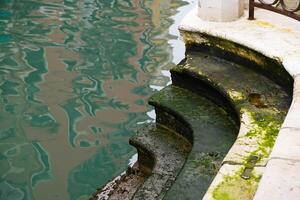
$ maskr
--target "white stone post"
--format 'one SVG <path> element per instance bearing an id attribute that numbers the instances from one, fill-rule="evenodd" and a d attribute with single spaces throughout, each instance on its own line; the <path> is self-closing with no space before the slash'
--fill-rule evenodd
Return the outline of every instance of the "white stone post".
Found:
<path id="1" fill-rule="evenodd" d="M 244 7 L 245 9 L 249 9 L 249 0 L 245 0 L 244 3 Z"/>
<path id="2" fill-rule="evenodd" d="M 244 4 L 245 0 L 198 0 L 198 16 L 202 19 L 208 21 L 223 22 L 236 20 L 243 15 L 244 11 Z"/>

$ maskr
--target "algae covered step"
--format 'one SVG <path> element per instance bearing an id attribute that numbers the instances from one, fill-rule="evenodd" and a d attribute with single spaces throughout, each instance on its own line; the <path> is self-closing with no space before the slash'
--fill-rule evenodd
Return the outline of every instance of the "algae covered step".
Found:
<path id="1" fill-rule="evenodd" d="M 157 93 L 150 98 L 149 103 L 155 107 L 157 118 L 157 122 L 166 126 L 180 133 L 191 142 L 193 146 L 184 166 L 169 190 L 164 197 L 166 199 L 174 199 L 175 196 L 178 199 L 200 199 L 205 193 L 221 165 L 222 160 L 234 142 L 236 138 L 238 130 L 238 126 L 228 113 L 223 109 L 208 99 L 185 89 L 171 85 Z"/>
<path id="2" fill-rule="evenodd" d="M 138 162 L 140 170 L 147 174 L 148 177 L 145 181 L 136 192 L 133 199 L 158 199 L 162 197 L 172 184 L 180 171 L 185 162 L 187 156 L 191 149 L 191 144 L 185 138 L 169 129 L 161 125 L 157 124 L 149 124 L 142 128 L 143 129 L 138 130 L 138 134 L 130 139 L 130 144 L 134 146 L 138 151 Z"/>
<path id="3" fill-rule="evenodd" d="M 289 108 L 291 102 L 290 83 L 285 86 L 279 85 L 277 83 L 250 66 L 245 66 L 228 61 L 202 52 L 189 50 L 186 55 L 186 59 L 177 66 L 171 70 L 173 84 L 196 92 L 201 95 L 205 95 L 209 94 L 210 99 L 222 106 L 229 112 L 231 110 L 235 112 L 241 125 L 241 131 L 234 147 L 226 157 L 226 161 L 242 164 L 252 155 L 258 155 L 260 158 L 256 165 L 265 165 L 274 143 L 280 128 Z M 239 149 L 245 149 L 240 153 Z M 246 148 L 243 144 L 247 144 Z"/>
<path id="4" fill-rule="evenodd" d="M 243 196 L 250 200 L 253 196 L 259 181 L 261 173 L 254 168 L 258 167 L 265 166 L 267 162 L 280 128 L 286 115 L 290 105 L 292 96 L 290 87 L 292 83 L 281 84 L 270 76 L 265 75 L 256 68 L 251 65 L 243 65 L 226 60 L 224 58 L 216 57 L 208 52 L 188 50 L 186 54 L 186 59 L 177 66 L 171 70 L 172 82 L 176 86 L 181 87 L 194 92 L 202 96 L 206 96 L 217 104 L 224 108 L 228 113 L 232 113 L 236 122 L 240 125 L 240 130 L 237 138 L 232 147 L 222 162 L 230 166 L 234 166 L 236 172 L 229 174 L 224 174 L 224 171 L 220 173 L 217 179 L 215 179 L 205 196 L 206 199 L 211 199 L 217 192 L 222 191 L 222 195 L 232 199 L 238 199 Z M 165 198 L 170 199 L 177 194 L 180 195 L 181 186 L 176 186 L 177 180 Z M 249 161 L 255 158 L 255 162 L 249 168 Z M 235 183 L 245 183 L 243 186 Z M 184 196 L 181 199 L 191 199 Z M 226 177 L 221 179 L 222 175 Z M 267 66 L 271 68 L 274 66 Z"/>
<path id="5" fill-rule="evenodd" d="M 276 138 L 278 131 L 290 104 L 290 96 L 289 89 L 284 88 L 260 73 L 247 67 L 212 56 L 202 52 L 188 51 L 185 60 L 171 70 L 172 84 L 152 96 L 149 100 L 149 104 L 155 107 L 156 117 L 156 124 L 150 124 L 139 130 L 137 135 L 131 138 L 130 143 L 138 150 L 138 160 L 137 164 L 143 178 L 125 199 L 196 199 L 200 199 L 204 196 L 223 163 L 238 166 L 240 170 L 236 177 L 240 179 L 250 157 L 258 158 L 252 166 L 264 166 Z M 244 190 L 235 187 L 238 196 L 243 196 Z M 253 179 L 249 173 L 249 181 Z"/>
<path id="6" fill-rule="evenodd" d="M 218 92 L 222 95 L 223 99 L 218 96 L 218 98 L 222 100 L 226 99 L 232 102 L 238 112 L 241 106 L 253 106 L 260 109 L 271 109 L 276 108 L 285 114 L 287 109 L 288 109 L 291 101 L 291 90 L 288 85 L 285 87 L 278 85 L 275 80 L 272 80 L 265 76 L 254 68 L 250 68 L 205 53 L 197 51 L 190 51 L 187 52 L 185 60 L 175 67 L 171 69 L 172 79 L 173 84 L 201 94 L 201 95 L 205 95 L 210 92 L 210 94 Z M 214 101 L 218 100 L 216 96 L 210 95 L 214 97 Z"/>

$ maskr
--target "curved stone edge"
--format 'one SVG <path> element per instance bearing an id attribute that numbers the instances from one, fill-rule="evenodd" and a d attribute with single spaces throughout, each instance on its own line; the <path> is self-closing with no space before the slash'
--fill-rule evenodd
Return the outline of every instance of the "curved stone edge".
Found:
<path id="1" fill-rule="evenodd" d="M 223 163 L 229 163 L 237 165 L 237 164 L 246 166 L 249 158 L 255 155 L 261 158 L 256 162 L 255 166 L 265 166 L 268 160 L 269 156 L 283 120 L 287 113 L 287 111 L 280 113 L 278 111 L 276 116 L 263 109 L 257 109 L 247 100 L 248 92 L 247 90 L 235 90 L 235 87 L 229 89 L 220 82 L 204 72 L 198 71 L 192 68 L 189 68 L 189 64 L 186 64 L 182 63 L 182 65 L 172 69 L 171 72 L 172 80 L 174 84 L 188 89 L 197 93 L 211 95 L 213 101 L 220 99 L 224 99 L 223 104 L 216 103 L 227 110 L 233 110 L 236 112 L 230 114 L 236 114 L 238 119 L 237 127 L 240 127 L 239 134 L 233 146 L 223 161 Z M 257 115 L 263 114 L 268 117 L 263 122 L 257 119 Z M 210 90 L 216 91 L 213 93 L 207 94 L 209 89 L 206 88 L 207 86 L 211 87 Z M 264 127 L 269 127 L 265 132 Z M 280 115 L 280 119 L 274 119 Z M 209 54 L 214 53 L 214 51 L 209 53 Z"/>
<path id="2" fill-rule="evenodd" d="M 238 20 L 231 22 L 208 22 L 200 19 L 197 15 L 197 8 L 195 8 L 183 19 L 179 27 L 180 30 L 205 34 L 228 40 L 247 47 L 261 53 L 266 56 L 282 63 L 287 71 L 294 77 L 300 73 L 300 67 L 294 67 L 300 64 L 300 29 L 299 22 L 284 16 L 264 10 L 257 9 L 255 13 L 256 20 L 252 21 L 247 20 L 247 16 L 245 15 Z M 204 41 L 198 41 L 202 43 Z"/>
<path id="3" fill-rule="evenodd" d="M 269 160 L 255 196 L 254 199 L 257 200 L 271 199 L 277 200 L 286 199 L 293 200 L 299 199 L 300 195 L 300 75 L 294 76 L 294 90 L 293 101 L 282 127 L 280 131 L 275 144 Z"/>
<path id="4" fill-rule="evenodd" d="M 300 116 L 300 29 L 299 22 L 289 18 L 270 12 L 262 10 L 256 10 L 256 21 L 247 21 L 246 15 L 237 21 L 225 23 L 207 22 L 202 20 L 197 17 L 197 10 L 193 9 L 183 20 L 179 28 L 186 44 L 193 43 L 203 44 L 204 43 L 209 43 L 202 35 L 210 36 L 231 42 L 253 50 L 269 58 L 273 59 L 284 67 L 294 79 L 294 88 L 293 101 L 288 113 L 277 138 L 273 149 L 266 166 L 255 167 L 253 172 L 254 176 L 245 187 L 239 187 L 239 184 L 243 185 L 241 177 L 236 174 L 245 168 L 241 165 L 233 165 L 228 162 L 224 163 L 203 199 L 226 199 L 227 193 L 231 193 L 238 188 L 237 194 L 243 196 L 243 199 L 253 199 L 257 200 L 270 199 L 278 200 L 283 199 L 297 199 L 300 195 Z M 262 65 L 261 60 L 257 60 L 246 52 L 241 49 L 231 52 L 251 60 Z M 208 44 L 222 49 L 222 43 L 210 43 Z M 231 50 L 237 46 L 228 46 Z M 237 183 L 237 187 L 229 187 Z M 242 149 L 234 147 L 237 151 Z M 190 37 L 191 32 L 194 37 Z"/>

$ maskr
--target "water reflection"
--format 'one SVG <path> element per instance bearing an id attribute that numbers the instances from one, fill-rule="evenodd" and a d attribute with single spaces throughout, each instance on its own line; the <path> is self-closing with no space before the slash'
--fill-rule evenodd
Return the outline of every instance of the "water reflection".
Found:
<path id="1" fill-rule="evenodd" d="M 174 21 L 172 17 L 178 12 L 177 8 L 184 6 L 188 3 L 180 0 L 153 0 L 123 0 L 117 1 L 101 0 L 0 0 L 0 109 L 0 200 L 37 199 L 51 200 L 60 199 L 87 199 L 95 189 L 114 177 L 126 168 L 129 158 L 136 152 L 128 144 L 128 138 L 146 121 L 153 120 L 148 116 L 152 109 L 147 106 L 147 99 L 155 90 L 166 85 L 169 81 L 165 71 L 174 65 L 172 51 L 173 47 L 167 42 L 177 38 L 168 32 Z"/>

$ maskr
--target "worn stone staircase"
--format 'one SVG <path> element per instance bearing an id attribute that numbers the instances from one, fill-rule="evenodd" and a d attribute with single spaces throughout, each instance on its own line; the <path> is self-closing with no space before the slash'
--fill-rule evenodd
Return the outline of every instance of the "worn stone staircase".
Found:
<path id="1" fill-rule="evenodd" d="M 161 199 L 164 197 L 176 195 L 186 195 L 186 192 L 191 192 L 191 196 L 203 196 L 207 188 L 220 167 L 222 160 L 232 145 L 238 132 L 237 127 L 227 114 L 221 107 L 217 106 L 211 101 L 194 93 L 180 87 L 171 85 L 152 96 L 149 103 L 155 107 L 157 116 L 156 123 L 167 127 L 174 132 L 172 136 L 173 140 L 169 138 L 165 139 L 158 137 L 147 144 L 148 150 L 152 149 L 156 149 L 154 156 L 147 156 L 139 154 L 139 158 L 142 160 L 153 157 L 155 162 L 152 172 L 149 177 L 136 193 L 134 199 Z M 187 140 L 192 146 L 189 152 L 185 152 L 185 157 L 180 156 L 179 149 L 174 148 L 169 151 L 163 151 L 163 147 L 170 146 L 174 146 L 181 147 L 182 140 Z M 130 142 L 135 141 L 134 145 L 140 153 L 141 146 L 151 134 L 151 130 L 139 136 L 138 143 L 134 137 Z M 155 141 L 160 139 L 160 142 Z M 175 162 L 180 159 L 180 162 Z M 162 153 L 164 157 L 160 156 Z"/>
<path id="2" fill-rule="evenodd" d="M 133 170 L 129 171 L 124 177 L 129 176 L 136 177 L 141 176 L 145 178 L 133 187 L 126 183 L 129 179 L 123 178 L 115 183 L 109 199 L 201 199 L 204 195 L 223 163 L 229 163 L 244 166 L 245 171 L 240 174 L 239 178 L 251 178 L 251 170 L 247 164 L 247 160 L 254 155 L 259 159 L 251 167 L 264 164 L 274 143 L 277 133 L 289 107 L 290 99 L 289 91 L 253 69 L 213 56 L 209 53 L 190 50 L 187 54 L 186 59 L 177 66 L 171 70 L 172 78 L 172 84 L 152 96 L 149 101 L 150 105 L 154 106 L 156 113 L 156 123 L 147 125 L 138 131 L 137 135 L 131 138 L 130 143 L 138 150 L 138 161 Z M 244 152 L 242 146 L 246 142 L 248 146 Z"/>

